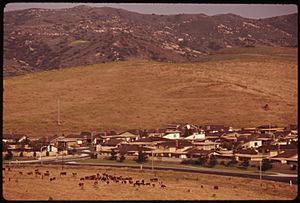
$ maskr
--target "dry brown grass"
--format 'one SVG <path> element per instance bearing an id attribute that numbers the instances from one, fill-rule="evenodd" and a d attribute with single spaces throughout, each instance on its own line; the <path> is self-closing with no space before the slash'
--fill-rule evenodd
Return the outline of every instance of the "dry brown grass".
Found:
<path id="1" fill-rule="evenodd" d="M 4 124 L 3 133 L 26 133 L 32 136 L 48 135 L 60 132 L 69 133 L 87 130 L 92 131 L 107 129 L 123 130 L 133 128 L 156 128 L 163 127 L 170 122 L 189 122 L 197 124 L 223 124 L 235 127 L 253 127 L 263 124 L 275 124 L 282 126 L 297 122 L 297 102 L 298 90 L 297 49 L 281 49 L 273 55 L 254 55 L 214 60 L 204 62 L 179 64 L 152 62 L 135 60 L 123 62 L 118 62 L 37 73 L 4 79 Z M 61 114 L 62 126 L 57 127 L 57 98 L 59 94 L 61 98 Z M 266 103 L 271 109 L 267 111 L 262 108 Z"/>
<path id="2" fill-rule="evenodd" d="M 124 177 L 129 176 L 135 180 L 140 179 L 148 180 L 154 177 L 154 173 L 150 171 L 143 171 L 132 169 L 124 169 L 110 168 L 86 166 L 87 167 L 66 166 L 64 171 L 68 172 L 66 177 L 60 177 L 59 174 L 61 170 L 60 166 L 42 165 L 34 165 L 12 169 L 12 172 L 4 171 L 3 195 L 6 200 L 48 200 L 50 196 L 55 200 L 290 200 L 295 198 L 297 194 L 297 185 L 289 186 L 288 184 L 270 181 L 260 181 L 252 179 L 196 174 L 168 171 L 155 171 L 156 175 L 166 186 L 166 188 L 158 187 L 157 183 L 155 187 L 144 186 L 134 187 L 132 185 L 109 182 L 111 184 L 99 183 L 98 187 L 93 187 L 93 180 L 84 180 L 85 184 L 83 190 L 78 186 L 80 177 L 88 175 L 93 175 L 105 173 Z M 55 176 L 56 180 L 51 182 L 45 177 L 42 179 L 33 175 L 24 175 L 25 172 L 33 171 L 38 168 L 42 173 L 49 169 L 51 177 Z M 78 172 L 77 177 L 72 177 L 71 172 Z M 23 171 L 23 175 L 19 175 L 19 171 Z M 214 186 L 218 186 L 218 190 L 214 189 Z"/>

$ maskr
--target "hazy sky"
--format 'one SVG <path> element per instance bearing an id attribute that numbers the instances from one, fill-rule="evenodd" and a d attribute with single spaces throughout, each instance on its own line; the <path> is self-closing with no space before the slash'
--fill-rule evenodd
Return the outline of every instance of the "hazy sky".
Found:
<path id="1" fill-rule="evenodd" d="M 232 13 L 248 18 L 263 18 L 276 16 L 289 14 L 294 13 L 298 13 L 298 8 L 296 4 L 155 4 L 151 3 L 147 4 L 137 3 L 132 4 L 126 3 L 64 3 L 10 3 L 5 6 L 4 11 L 18 10 L 22 9 L 33 8 L 48 8 L 52 9 L 63 8 L 68 8 L 80 5 L 97 6 L 101 7 L 104 6 L 111 7 L 120 8 L 131 11 L 148 14 L 153 14 L 151 13 L 168 15 L 168 14 L 191 13 L 203 13 L 210 16 L 212 15 L 228 13 Z"/>

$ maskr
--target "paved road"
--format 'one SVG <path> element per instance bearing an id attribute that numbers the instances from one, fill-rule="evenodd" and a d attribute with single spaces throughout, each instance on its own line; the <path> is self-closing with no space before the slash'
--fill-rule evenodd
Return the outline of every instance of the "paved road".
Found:
<path id="1" fill-rule="evenodd" d="M 153 169 L 156 170 L 169 170 L 187 172 L 196 173 L 200 173 L 216 175 L 228 176 L 241 177 L 257 179 L 260 179 L 260 174 L 251 172 L 252 173 L 246 172 L 248 171 L 242 172 L 232 171 L 228 170 L 209 168 L 189 167 L 191 168 L 181 167 L 164 167 L 154 166 Z M 79 163 L 75 161 L 89 158 L 89 155 L 81 155 L 79 156 L 70 156 L 64 157 L 64 165 L 77 165 L 81 166 L 85 165 L 94 166 L 102 166 L 130 168 L 135 168 L 140 169 L 140 166 L 127 165 L 123 164 L 119 164 L 99 163 L 100 164 L 92 163 Z M 293 184 L 298 184 L 298 174 L 284 174 L 280 173 L 268 174 L 262 173 L 262 179 L 282 182 L 289 183 L 291 180 Z M 53 158 L 43 159 L 43 164 L 62 164 L 62 160 L 61 157 Z M 31 160 L 27 161 L 12 161 L 9 163 L 16 163 L 20 164 L 25 163 L 40 163 L 40 160 Z M 142 169 L 152 169 L 152 166 L 144 166 L 143 164 Z"/>
<path id="2" fill-rule="evenodd" d="M 243 172 L 230 172 L 227 170 L 214 169 L 212 170 L 208 169 L 202 170 L 190 168 L 168 167 L 162 167 L 154 166 L 153 169 L 156 170 L 169 170 L 186 172 L 197 173 L 201 173 L 226 176 L 242 177 L 249 178 L 260 179 L 260 174 L 251 173 Z M 264 174 L 262 175 L 262 179 L 282 182 L 289 183 L 291 180 L 293 184 L 298 184 L 298 176 L 295 174 L 282 174 L 279 173 L 275 174 Z M 103 164 L 83 163 L 72 162 L 68 162 L 65 164 L 72 165 L 81 165 L 100 166 L 119 167 L 119 168 L 123 167 L 128 168 L 135 168 L 140 169 L 140 166 L 124 165 L 123 163 L 122 165 L 118 164 Z M 142 166 L 143 169 L 152 169 L 152 167 L 150 166 Z"/>

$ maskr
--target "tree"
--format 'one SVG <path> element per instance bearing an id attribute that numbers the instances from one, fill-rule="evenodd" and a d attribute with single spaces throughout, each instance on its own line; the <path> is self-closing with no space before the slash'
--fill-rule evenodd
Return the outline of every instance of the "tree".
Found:
<path id="1" fill-rule="evenodd" d="M 230 142 L 223 142 L 222 146 L 224 147 L 222 148 L 225 148 L 229 150 L 232 150 L 233 148 L 233 144 Z"/>
<path id="2" fill-rule="evenodd" d="M 204 165 L 207 161 L 208 157 L 205 155 L 201 155 L 198 159 L 196 163 L 199 165 Z"/>
<path id="3" fill-rule="evenodd" d="M 261 166 L 261 170 L 264 171 L 268 170 L 272 168 L 272 164 L 270 160 L 268 159 L 263 159 L 262 162 Z"/>
<path id="4" fill-rule="evenodd" d="M 36 157 L 36 151 L 33 152 L 33 157 Z"/>
<path id="5" fill-rule="evenodd" d="M 49 151 L 46 151 L 46 156 L 49 156 Z"/>
<path id="6" fill-rule="evenodd" d="M 119 159 L 120 162 L 123 162 L 125 160 L 125 156 L 124 153 L 122 153 Z"/>
<path id="7" fill-rule="evenodd" d="M 237 164 L 238 162 L 235 157 L 234 155 L 231 160 L 227 163 L 227 166 L 229 166 Z"/>
<path id="8" fill-rule="evenodd" d="M 209 166 L 211 167 L 215 167 L 215 166 L 217 163 L 217 158 L 213 155 L 212 154 L 209 160 Z"/>
<path id="9" fill-rule="evenodd" d="M 19 156 L 22 157 L 23 157 L 23 151 L 21 151 Z"/>
<path id="10" fill-rule="evenodd" d="M 146 162 L 147 158 L 146 156 L 141 149 L 140 149 L 138 153 L 138 157 L 137 161 L 138 163 L 142 163 Z"/>
<path id="11" fill-rule="evenodd" d="M 244 158 L 244 159 L 241 165 L 245 168 L 247 168 L 249 165 L 249 158 Z"/>
<path id="12" fill-rule="evenodd" d="M 13 155 L 11 151 L 7 151 L 9 152 L 4 156 L 4 160 L 11 160 L 13 157 Z"/>
<path id="13" fill-rule="evenodd" d="M 111 150 L 110 158 L 108 159 L 112 160 L 116 160 L 116 153 L 114 149 Z"/>

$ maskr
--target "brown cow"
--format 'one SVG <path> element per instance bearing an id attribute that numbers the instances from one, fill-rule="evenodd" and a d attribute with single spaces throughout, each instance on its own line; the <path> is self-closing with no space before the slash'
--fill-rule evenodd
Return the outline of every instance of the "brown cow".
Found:
<path id="1" fill-rule="evenodd" d="M 65 175 L 67 175 L 67 172 L 62 172 L 61 171 L 60 176 Z"/>

